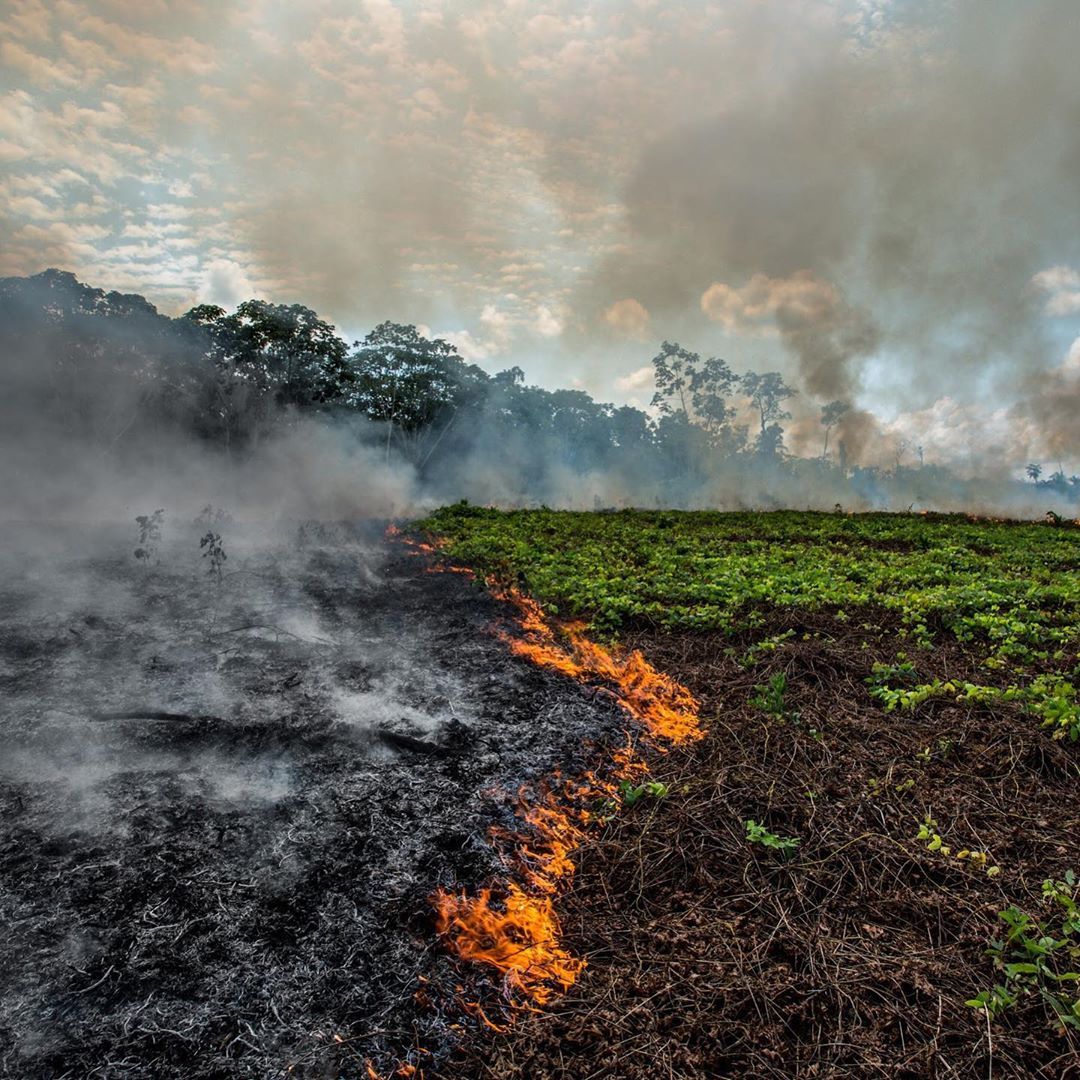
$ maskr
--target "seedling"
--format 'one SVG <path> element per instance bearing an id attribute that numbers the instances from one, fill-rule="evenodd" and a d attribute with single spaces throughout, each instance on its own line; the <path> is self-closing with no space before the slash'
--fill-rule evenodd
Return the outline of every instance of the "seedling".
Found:
<path id="1" fill-rule="evenodd" d="M 767 653 L 774 652 L 784 644 L 795 636 L 795 631 L 790 629 L 772 637 L 763 640 L 750 646 L 744 655 L 741 662 L 743 667 L 748 667 L 754 663 L 761 657 Z"/>
<path id="2" fill-rule="evenodd" d="M 914 838 L 925 843 L 927 851 L 949 857 L 953 856 L 952 848 L 944 842 L 939 832 L 937 823 L 928 813 Z M 955 853 L 955 859 L 962 861 L 967 861 L 972 865 L 983 869 L 988 877 L 997 877 L 1001 871 L 999 866 L 991 865 L 988 852 L 964 848 Z"/>
<path id="3" fill-rule="evenodd" d="M 216 508 L 208 504 L 193 521 L 196 526 L 209 528 L 215 526 L 219 527 L 232 524 L 233 518 L 228 512 L 221 508 Z"/>
<path id="4" fill-rule="evenodd" d="M 637 786 L 626 780 L 622 780 L 618 789 L 620 797 L 624 805 L 631 806 L 645 796 L 656 799 L 666 798 L 670 791 L 669 787 L 660 781 L 648 781 Z"/>
<path id="5" fill-rule="evenodd" d="M 925 842 L 928 852 L 939 852 L 944 855 L 951 855 L 951 848 L 944 844 L 942 837 L 937 831 L 937 823 L 928 813 L 915 836 L 917 840 Z"/>
<path id="6" fill-rule="evenodd" d="M 787 687 L 787 679 L 785 673 L 779 672 L 770 677 L 768 683 L 759 685 L 755 687 L 756 694 L 750 700 L 751 705 L 764 712 L 779 719 L 784 719 L 787 715 L 785 707 L 785 695 Z"/>
<path id="7" fill-rule="evenodd" d="M 223 569 L 227 556 L 222 545 L 221 536 L 209 530 L 200 540 L 200 548 L 204 550 L 202 557 L 209 560 L 209 574 L 219 587 L 223 580 Z"/>
<path id="8" fill-rule="evenodd" d="M 1043 900 L 1061 909 L 1063 919 L 1056 934 L 1050 921 L 1034 918 L 1013 905 L 1000 912 L 999 918 L 1007 928 L 1004 938 L 991 941 L 988 953 L 1003 976 L 1002 982 L 966 1001 L 967 1006 L 985 1010 L 992 1017 L 1011 1007 L 1020 997 L 1037 994 L 1043 1001 L 1060 1031 L 1070 1030 L 1080 1032 L 1080 997 L 1074 996 L 1080 975 L 1080 907 L 1075 900 L 1076 876 L 1070 869 L 1063 880 L 1046 879 L 1042 885 Z"/>
<path id="9" fill-rule="evenodd" d="M 793 853 L 801 841 L 794 837 L 782 837 L 769 831 L 761 824 L 751 819 L 747 819 L 744 823 L 746 831 L 746 839 L 751 843 L 787 854 Z"/>
<path id="10" fill-rule="evenodd" d="M 140 515 L 135 518 L 139 536 L 138 545 L 134 551 L 134 557 L 149 566 L 150 562 L 156 559 L 158 548 L 161 538 L 164 519 L 164 509 L 158 509 L 149 515 Z"/>

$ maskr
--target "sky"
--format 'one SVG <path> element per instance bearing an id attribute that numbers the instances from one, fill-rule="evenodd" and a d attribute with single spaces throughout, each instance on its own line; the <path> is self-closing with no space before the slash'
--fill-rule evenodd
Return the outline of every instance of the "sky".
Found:
<path id="1" fill-rule="evenodd" d="M 600 399 L 647 406 L 653 392 L 650 361 L 663 339 L 728 360 L 736 371 L 779 369 L 798 390 L 787 442 L 796 452 L 818 444 L 820 403 L 841 397 L 854 404 L 846 439 L 888 458 L 906 440 L 929 460 L 957 464 L 993 460 L 1019 470 L 1030 459 L 1080 473 L 1080 6 L 1075 0 L 330 0 L 0 0 L 0 275 L 28 274 L 56 265 L 97 286 L 141 293 L 169 315 L 205 301 L 231 306 L 250 296 L 309 305 L 354 339 L 385 318 L 424 326 L 491 373 L 518 364 L 533 383 L 584 388 Z"/>

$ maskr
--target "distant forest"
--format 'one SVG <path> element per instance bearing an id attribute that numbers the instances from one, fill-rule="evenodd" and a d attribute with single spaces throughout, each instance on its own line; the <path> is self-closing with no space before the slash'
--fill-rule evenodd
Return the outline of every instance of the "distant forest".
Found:
<path id="1" fill-rule="evenodd" d="M 384 322 L 351 347 L 309 307 L 248 300 L 231 312 L 202 304 L 176 318 L 164 317 L 144 297 L 96 289 L 55 268 L 34 276 L 0 279 L 0 384 L 4 420 L 25 432 L 41 428 L 120 453 L 125 445 L 148 446 L 165 432 L 196 438 L 232 457 L 248 454 L 283 430 L 309 419 L 353 429 L 390 461 L 408 463 L 431 491 L 511 503 L 757 506 L 802 505 L 893 508 L 974 506 L 992 499 L 978 481 L 959 479 L 941 466 L 922 463 L 919 447 L 886 470 L 849 460 L 843 441 L 829 438 L 850 407 L 839 400 L 821 405 L 821 454 L 795 457 L 785 450 L 786 407 L 796 393 L 777 372 L 734 374 L 726 362 L 665 342 L 655 357 L 654 416 L 633 407 L 600 403 L 581 390 L 548 390 L 528 385 L 518 366 L 491 375 L 462 359 L 450 342 L 424 337 L 415 326 Z M 1026 483 L 1010 483 L 996 498 L 1073 505 L 1080 501 L 1080 477 L 1048 474 L 1032 462 Z M 750 413 L 751 426 L 734 422 Z"/>

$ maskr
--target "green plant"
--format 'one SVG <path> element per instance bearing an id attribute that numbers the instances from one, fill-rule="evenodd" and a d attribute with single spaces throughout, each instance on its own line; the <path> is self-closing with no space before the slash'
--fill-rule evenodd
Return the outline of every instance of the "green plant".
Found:
<path id="1" fill-rule="evenodd" d="M 792 628 L 781 633 L 765 639 L 752 645 L 748 648 L 741 661 L 743 666 L 747 667 L 751 665 L 764 655 L 775 651 L 795 636 L 796 632 Z"/>
<path id="2" fill-rule="evenodd" d="M 1002 981 L 965 1002 L 970 1007 L 985 1010 L 992 1017 L 1013 1006 L 1020 997 L 1035 995 L 1042 999 L 1056 1027 L 1080 1032 L 1080 996 L 1075 996 L 1075 988 L 1080 981 L 1080 910 L 1075 898 L 1076 876 L 1070 869 L 1062 881 L 1048 879 L 1043 882 L 1042 891 L 1044 902 L 1055 904 L 1061 911 L 1062 920 L 1056 932 L 1051 920 L 1035 918 L 1013 905 L 1000 912 L 999 918 L 1006 928 L 1004 938 L 991 940 L 988 952 L 1002 976 Z"/>
<path id="3" fill-rule="evenodd" d="M 939 679 L 907 689 L 887 685 L 887 677 L 892 669 L 882 665 L 875 665 L 875 675 L 871 676 L 871 694 L 884 704 L 886 711 L 910 711 L 931 698 L 952 697 L 957 704 L 993 704 L 999 702 L 1015 702 L 1028 712 L 1040 718 L 1043 727 L 1051 729 L 1051 738 L 1080 741 L 1080 707 L 1075 686 L 1062 676 L 1054 674 L 1040 674 L 1027 685 L 1012 684 L 1004 688 L 974 684 L 966 681 L 943 681 Z M 931 752 L 928 747 L 919 755 L 924 762 L 930 760 Z M 944 747 L 939 739 L 939 749 L 946 755 L 952 747 Z"/>
<path id="4" fill-rule="evenodd" d="M 645 796 L 656 799 L 664 799 L 670 792 L 669 786 L 659 781 L 649 781 L 636 785 L 625 779 L 619 785 L 618 793 L 624 805 L 630 807 Z"/>
<path id="5" fill-rule="evenodd" d="M 645 623 L 669 630 L 759 631 L 763 640 L 742 653 L 747 665 L 776 650 L 789 630 L 767 629 L 770 611 L 793 609 L 835 613 L 881 609 L 871 625 L 892 627 L 922 649 L 945 636 L 972 646 L 992 685 L 981 687 L 953 680 L 920 681 L 908 656 L 876 667 L 866 682 L 887 711 L 915 709 L 931 698 L 950 698 L 972 706 L 1012 700 L 1038 718 L 1053 738 L 1080 741 L 1080 711 L 1076 698 L 1077 674 L 1066 669 L 1080 644 L 1080 576 L 1073 572 L 1080 554 L 1080 530 L 969 519 L 960 515 L 927 517 L 921 515 L 638 511 L 586 513 L 541 509 L 502 511 L 459 505 L 442 508 L 420 524 L 455 562 L 510 582 L 524 575 L 530 593 L 549 613 L 584 620 L 595 634 L 612 635 L 627 626 Z"/>
<path id="6" fill-rule="evenodd" d="M 928 851 L 933 852 L 940 852 L 946 856 L 951 854 L 951 848 L 943 842 L 941 835 L 937 832 L 938 826 L 935 820 L 928 813 L 914 838 L 925 843 Z"/>
<path id="7" fill-rule="evenodd" d="M 914 839 L 925 843 L 928 852 L 937 853 L 945 857 L 953 856 L 952 847 L 944 843 L 935 820 L 927 813 Z M 988 852 L 966 848 L 962 848 L 954 854 L 958 861 L 967 861 L 972 865 L 984 869 L 987 876 L 996 878 L 1000 873 L 1000 867 L 991 864 Z"/>
<path id="8" fill-rule="evenodd" d="M 782 837 L 769 831 L 761 824 L 751 819 L 747 819 L 744 823 L 747 842 L 787 854 L 791 853 L 799 846 L 800 840 L 795 837 Z"/>
<path id="9" fill-rule="evenodd" d="M 750 698 L 750 704 L 761 711 L 780 719 L 784 718 L 788 715 L 785 706 L 785 696 L 787 688 L 787 678 L 784 672 L 778 672 L 771 676 L 767 684 L 760 684 L 755 687 L 755 695 Z"/>

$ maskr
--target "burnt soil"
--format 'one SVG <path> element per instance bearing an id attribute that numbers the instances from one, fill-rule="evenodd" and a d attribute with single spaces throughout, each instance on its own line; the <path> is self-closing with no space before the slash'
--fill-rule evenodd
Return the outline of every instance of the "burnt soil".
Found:
<path id="1" fill-rule="evenodd" d="M 701 698 L 708 737 L 689 748 L 654 757 L 654 775 L 672 787 L 667 799 L 639 801 L 578 854 L 579 872 L 561 907 L 569 947 L 589 963 L 568 996 L 538 1015 L 522 1015 L 506 1033 L 466 1045 L 438 1075 L 444 1078 L 597 1078 L 814 1077 L 967 1078 L 1080 1076 L 1080 1044 L 1055 1029 L 1035 994 L 993 1022 L 963 1002 L 1000 978 L 985 950 L 1002 929 L 997 914 L 1010 903 L 1044 916 L 1041 882 L 1080 867 L 1080 746 L 1052 741 L 1035 720 L 1009 705 L 964 706 L 933 699 L 911 713 L 885 713 L 865 685 L 874 661 L 894 662 L 899 645 L 895 617 L 880 611 L 853 612 L 845 622 L 825 613 L 774 609 L 754 634 L 638 632 L 631 639 L 657 667 L 688 685 Z M 912 650 L 920 678 L 984 678 L 978 654 L 946 639 L 934 652 Z M 1000 876 L 932 851 L 914 838 L 928 812 L 951 848 L 987 851 Z M 781 670 L 787 675 L 786 718 L 768 716 L 750 703 L 756 687 Z M 791 857 L 746 842 L 745 819 L 802 842 Z M 796 637 L 746 663 L 749 645 L 789 629 Z"/>
<path id="2" fill-rule="evenodd" d="M 318 526 L 282 543 L 224 535 L 227 574 L 218 584 L 200 559 L 199 530 L 176 536 L 145 567 L 132 560 L 130 537 L 6 535 L 0 623 L 0 1075 L 14 1078 L 329 1077 L 365 1075 L 369 1058 L 381 1072 L 404 1060 L 425 1066 L 471 1027 L 452 998 L 461 972 L 435 936 L 429 897 L 438 885 L 474 887 L 500 869 L 486 839 L 491 825 L 512 823 L 512 794 L 524 780 L 579 768 L 590 740 L 620 739 L 624 721 L 611 704 L 582 687 L 514 660 L 491 630 L 509 617 L 504 607 L 460 575 L 424 573 L 424 563 L 382 543 L 381 530 Z"/>

